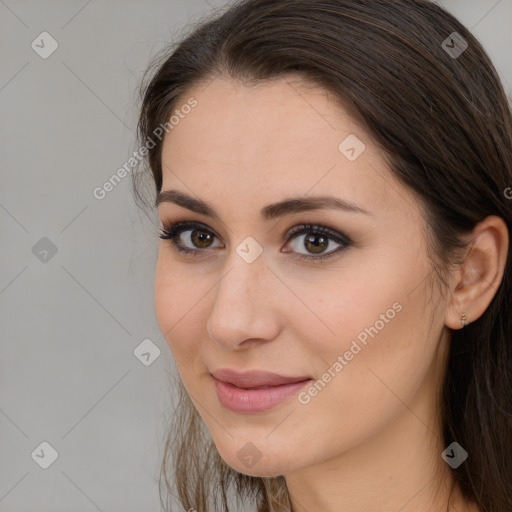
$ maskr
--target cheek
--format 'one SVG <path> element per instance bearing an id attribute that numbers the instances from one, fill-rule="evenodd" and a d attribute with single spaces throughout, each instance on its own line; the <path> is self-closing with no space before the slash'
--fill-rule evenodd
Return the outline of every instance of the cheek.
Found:
<path id="1" fill-rule="evenodd" d="M 330 295 L 337 298 L 324 306 L 323 317 L 336 334 L 321 338 L 311 348 L 311 361 L 316 361 L 316 384 L 304 390 L 301 401 L 309 418 L 320 418 L 318 428 L 321 422 L 333 425 L 354 436 L 354 441 L 378 431 L 395 415 L 403 411 L 405 403 L 410 403 L 426 380 L 434 358 L 437 344 L 436 326 L 432 329 L 430 323 L 430 310 L 426 305 L 424 287 L 420 287 L 410 295 L 410 281 L 406 276 L 400 279 L 396 273 L 397 278 L 391 287 L 380 286 L 375 275 L 374 286 L 359 294 L 346 292 Z"/>
<path id="2" fill-rule="evenodd" d="M 154 294 L 155 314 L 160 330 L 172 352 L 178 366 L 182 366 L 192 359 L 198 350 L 201 327 L 201 323 L 197 317 L 201 304 L 201 300 L 208 292 L 208 288 L 202 289 L 201 279 L 195 279 L 187 273 L 180 270 L 165 257 L 164 249 L 160 249 L 155 272 Z"/>
<path id="3" fill-rule="evenodd" d="M 316 336 L 308 334 L 307 339 L 313 354 L 328 355 L 333 363 L 338 354 L 342 354 L 351 348 L 352 342 L 357 339 L 362 348 L 374 338 L 385 339 L 387 334 L 408 315 L 405 303 L 408 299 L 404 290 L 409 290 L 409 282 L 404 274 L 397 273 L 392 281 L 382 277 L 390 275 L 391 268 L 382 269 L 363 265 L 359 262 L 344 269 L 337 274 L 326 275 L 314 283 L 304 281 L 301 286 L 294 285 L 293 289 L 295 294 L 303 299 L 309 310 L 303 305 L 297 304 L 294 315 L 294 323 L 298 332 L 309 333 L 316 332 Z"/>
<path id="4" fill-rule="evenodd" d="M 336 388 L 336 400 L 351 402 L 355 396 L 365 396 L 373 406 L 382 396 L 392 394 L 382 382 L 394 385 L 408 393 L 408 381 L 412 390 L 417 383 L 418 376 L 425 375 L 434 356 L 438 328 L 431 325 L 431 308 L 427 294 L 426 281 L 418 286 L 418 276 L 427 275 L 428 269 L 422 265 L 408 269 L 386 260 L 384 256 L 382 266 L 368 265 L 363 268 L 352 267 L 342 278 L 336 277 L 317 288 L 311 287 L 308 304 L 318 315 L 318 319 L 313 321 L 318 329 L 318 336 L 306 338 L 310 341 L 309 351 L 318 378 L 330 371 L 324 378 L 330 382 L 324 387 Z M 302 319 L 299 324 L 305 329 L 306 320 Z"/>

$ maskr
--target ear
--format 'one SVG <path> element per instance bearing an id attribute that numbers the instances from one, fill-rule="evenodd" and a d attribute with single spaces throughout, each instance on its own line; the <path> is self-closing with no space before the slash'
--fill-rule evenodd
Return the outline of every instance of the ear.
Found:
<path id="1" fill-rule="evenodd" d="M 470 242 L 463 262 L 457 272 L 454 282 L 451 299 L 446 310 L 445 325 L 453 329 L 462 329 L 461 318 L 465 312 L 466 318 L 466 325 L 478 319 L 485 311 L 491 302 L 501 282 L 504 272 L 508 252 L 509 236 L 506 224 L 501 217 L 492 215 L 477 224 L 469 237 Z"/>

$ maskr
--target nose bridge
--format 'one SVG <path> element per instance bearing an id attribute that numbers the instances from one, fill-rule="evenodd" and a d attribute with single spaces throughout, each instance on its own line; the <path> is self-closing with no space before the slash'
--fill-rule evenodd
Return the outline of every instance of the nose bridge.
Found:
<path id="1" fill-rule="evenodd" d="M 277 327 L 269 295 L 268 281 L 270 272 L 266 267 L 265 260 L 262 253 L 250 263 L 234 250 L 226 266 L 227 270 L 217 284 L 213 306 L 208 319 L 207 326 L 208 333 L 212 339 L 218 343 L 233 347 L 247 339 L 268 338 L 273 336 Z M 240 244 L 239 248 L 243 249 L 244 245 Z"/>

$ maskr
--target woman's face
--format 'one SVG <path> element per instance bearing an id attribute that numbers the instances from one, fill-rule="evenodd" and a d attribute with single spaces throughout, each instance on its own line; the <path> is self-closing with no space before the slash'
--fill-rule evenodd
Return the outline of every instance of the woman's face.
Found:
<path id="1" fill-rule="evenodd" d="M 371 446 L 377 450 L 398 431 L 404 443 L 435 423 L 434 406 L 447 337 L 443 319 L 447 303 L 430 283 L 432 277 L 424 233 L 425 224 L 414 196 L 392 176 L 381 153 L 358 124 L 321 89 L 292 82 L 287 78 L 250 87 L 223 78 L 190 90 L 177 109 L 193 96 L 198 105 L 180 110 L 180 119 L 163 139 L 163 191 L 176 191 L 210 207 L 200 210 L 169 195 L 162 196 L 157 210 L 164 228 L 179 222 L 191 222 L 175 238 L 189 253 L 179 252 L 169 240 L 161 240 L 155 277 L 155 300 L 157 320 L 173 354 L 184 385 L 213 438 L 222 458 L 238 472 L 260 476 L 284 475 Z M 303 382 L 277 386 L 278 381 L 238 380 L 239 388 L 218 381 L 211 375 L 225 368 L 236 372 L 267 371 Z M 308 203 L 321 195 L 332 198 L 331 202 L 314 208 Z M 274 385 L 266 390 L 246 390 L 264 382 Z M 290 235 L 290 231 L 306 224 L 313 225 Z M 333 200 L 350 204 L 352 208 L 336 206 Z M 280 207 L 272 205 L 293 200 Z"/>

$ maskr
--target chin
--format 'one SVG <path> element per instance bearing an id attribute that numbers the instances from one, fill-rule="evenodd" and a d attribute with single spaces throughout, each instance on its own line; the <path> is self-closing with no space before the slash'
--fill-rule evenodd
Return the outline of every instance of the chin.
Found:
<path id="1" fill-rule="evenodd" d="M 270 453 L 268 448 L 259 449 L 252 442 L 237 442 L 232 440 L 227 446 L 219 446 L 216 444 L 218 452 L 225 463 L 237 472 L 251 476 L 258 477 L 277 477 L 288 473 L 295 469 L 298 464 L 296 458 L 293 463 L 290 462 L 293 458 L 292 454 L 276 453 Z"/>

